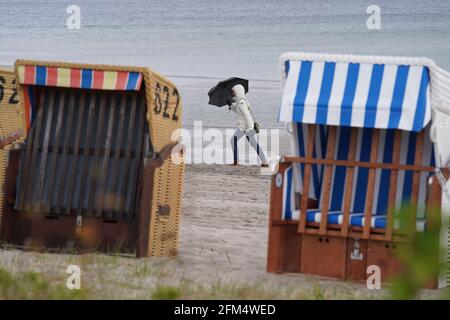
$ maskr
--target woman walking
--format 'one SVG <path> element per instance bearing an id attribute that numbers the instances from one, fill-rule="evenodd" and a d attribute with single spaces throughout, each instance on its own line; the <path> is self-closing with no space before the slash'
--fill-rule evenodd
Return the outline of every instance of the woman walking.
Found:
<path id="1" fill-rule="evenodd" d="M 256 133 L 255 128 L 255 122 L 251 111 L 249 102 L 245 96 L 245 89 L 240 83 L 231 88 L 231 93 L 234 102 L 229 105 L 230 109 L 236 113 L 237 117 L 237 128 L 230 141 L 232 146 L 234 159 L 233 165 L 238 165 L 238 156 L 237 143 L 244 135 L 249 143 L 257 153 L 261 161 L 261 167 L 268 167 L 268 162 L 263 150 L 260 147 L 255 138 Z"/>

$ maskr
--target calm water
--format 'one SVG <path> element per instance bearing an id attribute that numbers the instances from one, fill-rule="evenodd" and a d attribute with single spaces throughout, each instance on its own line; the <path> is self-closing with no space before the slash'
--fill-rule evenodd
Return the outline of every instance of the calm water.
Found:
<path id="1" fill-rule="evenodd" d="M 195 120 L 203 120 L 203 126 L 234 127 L 234 118 L 223 109 L 208 106 L 206 92 L 220 77 L 239 76 L 251 79 L 251 91 L 249 97 L 258 119 L 264 127 L 279 127 L 276 118 L 280 97 L 279 75 L 277 59 L 281 52 L 298 51 L 406 55 L 426 56 L 436 60 L 442 67 L 450 69 L 450 1 L 401 0 L 397 1 L 371 0 L 332 1 L 326 0 L 302 1 L 297 0 L 271 1 L 244 1 L 239 0 L 217 1 L 206 0 L 184 1 L 163 0 L 151 1 L 136 0 L 128 1 L 80 1 L 0 0 L 0 64 L 12 64 L 16 58 L 26 58 L 137 65 L 149 66 L 170 77 L 180 86 L 184 101 L 184 126 L 190 128 Z M 369 31 L 366 27 L 366 8 L 373 3 L 381 7 L 383 30 Z M 65 28 L 66 9 L 71 3 L 81 6 L 81 30 L 69 30 Z"/>

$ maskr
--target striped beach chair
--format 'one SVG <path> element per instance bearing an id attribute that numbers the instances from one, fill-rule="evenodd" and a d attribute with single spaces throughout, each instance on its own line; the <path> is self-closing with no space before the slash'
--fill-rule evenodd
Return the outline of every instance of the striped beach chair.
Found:
<path id="1" fill-rule="evenodd" d="M 170 156 L 177 143 L 172 136 L 181 125 L 181 101 L 177 88 L 168 80 L 147 68 L 20 60 L 16 62 L 15 75 L 26 140 L 18 150 L 10 150 L 5 182 L 4 206 L 0 237 L 2 241 L 16 245 L 49 249 L 70 247 L 84 252 L 96 250 L 135 253 L 139 256 L 159 256 L 176 255 L 181 207 L 180 201 L 184 167 L 182 161 L 175 163 Z"/>
<path id="2" fill-rule="evenodd" d="M 297 272 L 360 280 L 366 279 L 366 267 L 373 264 L 381 266 L 384 280 L 400 272 L 401 265 L 395 257 L 395 250 L 406 245 L 411 245 L 414 232 L 425 232 L 432 225 L 449 219 L 442 208 L 442 191 L 435 173 L 436 168 L 447 168 L 449 161 L 444 128 L 436 123 L 448 121 L 448 115 L 438 101 L 446 101 L 445 86 L 450 89 L 449 75 L 428 59 L 287 53 L 280 57 L 284 88 L 279 120 L 287 123 L 291 136 L 292 154 L 284 156 L 273 179 L 271 195 L 268 260 L 267 266 L 268 272 Z M 394 213 L 409 205 L 414 224 L 408 224 Z M 443 237 L 448 233 L 446 224 L 442 223 Z M 439 110 L 434 104 L 441 106 Z"/>

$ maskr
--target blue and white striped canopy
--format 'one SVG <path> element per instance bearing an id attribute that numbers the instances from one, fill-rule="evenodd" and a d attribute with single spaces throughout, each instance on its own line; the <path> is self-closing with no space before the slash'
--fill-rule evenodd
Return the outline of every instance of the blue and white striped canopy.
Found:
<path id="1" fill-rule="evenodd" d="M 358 127 L 388 129 L 399 129 L 418 132 L 424 128 L 430 120 L 430 75 L 428 65 L 421 64 L 392 63 L 389 59 L 388 63 L 368 63 L 363 60 L 335 59 L 326 60 L 322 57 L 316 61 L 309 56 L 306 60 L 301 57 L 297 59 L 292 59 L 287 56 L 281 57 L 286 78 L 279 119 L 282 122 L 293 122 Z"/>

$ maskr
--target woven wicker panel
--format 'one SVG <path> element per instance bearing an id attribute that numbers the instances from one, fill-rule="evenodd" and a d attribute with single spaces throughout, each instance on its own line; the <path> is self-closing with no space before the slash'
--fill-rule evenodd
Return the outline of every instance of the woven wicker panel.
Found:
<path id="1" fill-rule="evenodd" d="M 177 131 L 175 131 L 181 127 L 182 107 L 181 98 L 177 89 L 174 84 L 160 75 L 152 71 L 144 73 L 144 83 L 147 93 L 147 98 L 150 107 L 147 110 L 147 117 L 149 124 L 152 143 L 154 150 L 158 152 L 166 145 L 174 140 L 178 140 Z"/>
<path id="2" fill-rule="evenodd" d="M 18 110 L 19 99 L 17 94 L 15 82 L 15 75 L 12 69 L 10 70 L 0 69 L 0 134 L 0 138 L 4 138 L 14 132 L 23 127 L 22 118 Z M 3 205 L 3 191 L 7 157 L 7 153 L 11 146 L 7 146 L 6 148 L 0 151 L 0 227 L 1 225 L 1 220 Z"/>
<path id="3" fill-rule="evenodd" d="M 183 189 L 184 163 L 176 164 L 169 159 L 164 165 L 155 171 L 152 205 L 151 212 L 149 248 L 149 255 L 158 256 L 171 256 L 176 255 L 177 251 L 179 235 L 179 229 L 181 214 L 181 201 Z M 149 123 L 152 144 L 155 151 L 159 151 L 168 144 L 179 139 L 178 133 L 177 129 L 181 128 L 182 110 L 181 98 L 177 89 L 174 84 L 155 72 L 150 71 L 144 74 L 144 84 L 146 89 L 148 105 L 147 116 Z M 160 206 L 168 206 L 170 210 L 168 215 L 161 215 L 159 211 Z"/>
<path id="4" fill-rule="evenodd" d="M 175 164 L 169 159 L 164 165 L 156 170 L 155 174 L 150 228 L 149 251 L 149 255 L 156 256 L 173 256 L 177 254 L 181 213 L 181 200 L 183 189 L 184 164 Z M 161 205 L 170 207 L 170 213 L 167 215 L 161 215 L 159 209 Z"/>

